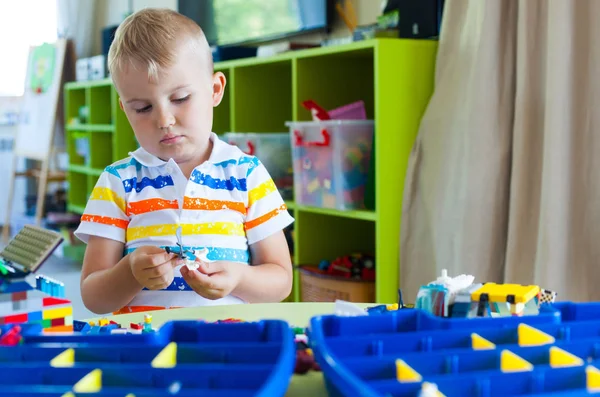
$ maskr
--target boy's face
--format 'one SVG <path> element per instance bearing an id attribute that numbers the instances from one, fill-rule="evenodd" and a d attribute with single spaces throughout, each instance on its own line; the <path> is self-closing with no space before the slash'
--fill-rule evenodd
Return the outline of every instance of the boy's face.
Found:
<path id="1" fill-rule="evenodd" d="M 213 107 L 218 105 L 222 99 L 225 82 L 225 76 L 219 72 L 212 75 L 206 70 L 208 63 L 201 52 L 190 43 L 183 43 L 176 47 L 174 61 L 171 67 L 160 69 L 158 81 L 150 81 L 145 66 L 136 64 L 124 68 L 113 75 L 113 79 L 120 96 L 121 106 L 125 112 L 140 145 L 150 153 L 166 161 L 172 158 L 179 164 L 189 169 L 199 165 L 209 154 L 213 115 Z"/>

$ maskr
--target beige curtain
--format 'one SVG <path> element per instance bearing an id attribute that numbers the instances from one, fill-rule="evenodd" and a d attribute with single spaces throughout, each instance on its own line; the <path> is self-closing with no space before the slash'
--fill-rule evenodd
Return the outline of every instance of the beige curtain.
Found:
<path id="1" fill-rule="evenodd" d="M 406 182 L 402 216 L 400 284 L 407 297 L 415 297 L 419 286 L 435 278 L 444 267 L 452 274 L 470 273 L 479 281 L 534 284 L 557 291 L 561 300 L 600 300 L 600 73 L 600 0 L 447 0 L 437 62 L 436 88 L 424 117 L 410 161 Z"/>

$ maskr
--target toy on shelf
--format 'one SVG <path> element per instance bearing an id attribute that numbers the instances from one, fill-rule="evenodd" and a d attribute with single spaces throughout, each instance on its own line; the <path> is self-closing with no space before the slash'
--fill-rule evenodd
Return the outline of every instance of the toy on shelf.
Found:
<path id="1" fill-rule="evenodd" d="M 30 324 L 39 325 L 46 332 L 58 332 L 71 331 L 73 323 L 71 302 L 64 298 L 64 285 L 58 281 L 42 275 L 35 274 L 47 259 L 63 240 L 61 235 L 55 232 L 34 226 L 27 225 L 16 235 L 0 253 L 0 325 L 9 324 Z M 2 340 L 0 335 L 0 345 Z"/>
<path id="2" fill-rule="evenodd" d="M 520 316 L 526 313 L 537 314 L 539 310 L 539 306 L 544 303 L 553 303 L 556 298 L 556 292 L 546 290 L 534 285 L 528 285 L 485 283 L 474 283 L 474 276 L 460 275 L 453 278 L 448 276 L 444 268 L 441 276 L 436 280 L 420 288 L 416 300 L 416 307 L 427 311 L 437 316 L 465 318 L 477 317 Z"/>
<path id="3" fill-rule="evenodd" d="M 342 210 L 364 209 L 366 189 L 371 162 L 374 128 L 374 120 L 325 120 L 327 121 L 293 122 L 285 123 L 290 129 L 292 149 L 295 201 L 300 204 Z"/>
<path id="4" fill-rule="evenodd" d="M 375 281 L 375 261 L 374 256 L 361 253 L 354 253 L 354 254 L 338 257 L 332 261 L 322 260 L 319 264 L 318 268 L 326 274 L 333 276 L 369 281 Z"/>

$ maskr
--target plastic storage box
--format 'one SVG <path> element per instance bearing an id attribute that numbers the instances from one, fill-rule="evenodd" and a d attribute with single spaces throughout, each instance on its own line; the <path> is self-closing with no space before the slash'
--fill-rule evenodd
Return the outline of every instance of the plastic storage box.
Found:
<path id="1" fill-rule="evenodd" d="M 370 160 L 373 142 L 374 124 L 373 120 L 330 120 L 317 122 L 291 122 L 285 123 L 290 129 L 294 175 L 295 200 L 298 204 L 343 210 L 362 209 L 365 205 L 365 190 L 369 173 Z"/>
<path id="2" fill-rule="evenodd" d="M 458 396 L 462 397 L 523 396 L 584 396 L 600 390 L 600 304 L 559 303 L 553 306 L 542 306 L 543 310 L 538 316 L 467 319 L 451 319 L 435 317 L 419 309 L 406 309 L 388 313 L 357 317 L 320 316 L 312 319 L 309 337 L 317 361 L 323 370 L 330 396 L 376 397 L 391 396 Z"/>
<path id="3" fill-rule="evenodd" d="M 292 331 L 285 321 L 267 320 L 253 323 L 206 323 L 194 321 L 177 321 L 164 324 L 157 333 L 119 335 L 106 333 L 62 335 L 39 334 L 34 327 L 24 325 L 24 341 L 23 345 L 0 347 L 0 396 L 59 396 L 88 394 L 95 396 L 193 396 L 284 396 L 293 372 L 296 354 Z M 0 327 L 3 335 L 12 327 L 7 325 Z"/>
<path id="4" fill-rule="evenodd" d="M 288 133 L 241 133 L 229 132 L 224 134 L 224 140 L 229 143 L 237 146 L 246 154 L 255 156 L 263 163 L 273 180 L 284 200 L 293 200 L 293 177 L 291 148 Z"/>

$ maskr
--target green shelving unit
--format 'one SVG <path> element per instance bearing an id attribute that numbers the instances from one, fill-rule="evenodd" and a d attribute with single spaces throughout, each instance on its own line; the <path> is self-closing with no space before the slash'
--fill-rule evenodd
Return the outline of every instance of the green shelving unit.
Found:
<path id="1" fill-rule="evenodd" d="M 310 121 L 311 115 L 300 105 L 305 99 L 313 99 L 329 110 L 359 100 L 364 100 L 368 119 L 375 119 L 374 180 L 374 210 L 341 211 L 300 205 L 292 201 L 288 206 L 296 220 L 294 227 L 294 263 L 299 266 L 315 266 L 319 261 L 361 251 L 376 253 L 376 302 L 396 302 L 399 278 L 400 228 L 404 182 L 408 161 L 421 119 L 433 91 L 437 40 L 374 39 L 344 45 L 297 51 L 267 58 L 252 58 L 216 63 L 215 69 L 224 73 L 227 79 L 225 98 L 215 110 L 213 129 L 218 134 L 229 132 L 287 132 L 285 121 Z M 70 173 L 69 208 L 77 213 L 81 211 L 100 171 L 111 162 L 124 157 L 137 146 L 125 116 L 118 106 L 117 96 L 108 79 L 98 82 L 66 84 L 69 153 L 73 154 L 74 136 L 87 133 L 106 148 L 88 165 L 76 156 L 71 158 Z M 83 103 L 90 106 L 90 124 L 68 124 Z M 299 300 L 299 276 L 295 274 L 292 300 Z"/>
<path id="2" fill-rule="evenodd" d="M 65 97 L 65 117 L 67 150 L 69 154 L 68 179 L 69 184 L 68 197 L 68 210 L 77 213 L 83 213 L 88 198 L 98 178 L 106 166 L 118 160 L 127 156 L 129 152 L 138 148 L 132 129 L 118 103 L 118 97 L 110 78 L 96 81 L 66 83 L 64 87 Z M 79 142 L 88 147 L 89 155 L 83 155 L 77 150 Z M 82 113 L 82 107 L 88 110 Z"/>

